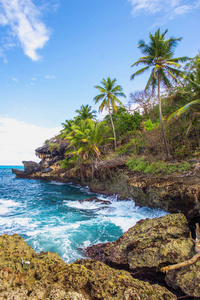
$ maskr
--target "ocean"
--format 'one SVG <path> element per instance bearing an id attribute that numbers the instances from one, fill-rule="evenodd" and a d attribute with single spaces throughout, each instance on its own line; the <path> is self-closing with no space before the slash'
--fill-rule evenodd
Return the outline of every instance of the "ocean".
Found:
<path id="1" fill-rule="evenodd" d="M 46 251 L 57 252 L 65 262 L 70 263 L 83 257 L 83 253 L 82 249 L 94 244 L 114 241 L 137 222 L 141 219 L 159 217 L 167 214 L 163 211 L 158 209 L 142 208 L 135 206 L 134 199 L 128 199 L 124 201 L 117 201 L 116 196 L 108 197 L 98 194 L 91 193 L 87 187 L 85 188 L 71 183 L 67 184 L 51 181 L 24 179 L 18 179 L 12 172 L 12 166 L 0 166 L 0 235 L 7 234 L 11 235 L 15 233 L 21 235 L 28 244 L 37 252 Z M 111 205 L 96 203 L 80 202 L 78 201 L 92 196 L 111 201 Z M 23 169 L 23 167 L 14 167 L 18 169 Z"/>

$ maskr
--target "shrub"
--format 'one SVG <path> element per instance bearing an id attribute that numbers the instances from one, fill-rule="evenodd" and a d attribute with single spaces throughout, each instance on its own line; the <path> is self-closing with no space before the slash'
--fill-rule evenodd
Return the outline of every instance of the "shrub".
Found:
<path id="1" fill-rule="evenodd" d="M 127 165 L 129 169 L 138 172 L 143 172 L 147 174 L 164 174 L 162 173 L 169 174 L 175 172 L 181 172 L 186 171 L 190 169 L 190 164 L 186 162 L 182 163 L 175 164 L 171 163 L 167 163 L 162 161 L 153 162 L 149 162 L 145 161 L 143 157 L 137 158 L 136 159 L 135 157 L 128 160 Z"/>

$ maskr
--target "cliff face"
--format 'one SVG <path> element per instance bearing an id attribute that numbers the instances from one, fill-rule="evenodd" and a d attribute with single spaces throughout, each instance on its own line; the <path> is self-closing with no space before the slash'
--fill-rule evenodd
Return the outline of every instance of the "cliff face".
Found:
<path id="1" fill-rule="evenodd" d="M 40 147 L 35 150 L 36 156 L 40 158 L 41 159 L 40 164 L 40 169 L 43 170 L 52 166 L 53 165 L 57 162 L 62 160 L 66 157 L 64 155 L 66 151 L 66 149 L 69 144 L 64 140 L 56 138 L 53 138 L 48 141 L 41 147 Z"/>

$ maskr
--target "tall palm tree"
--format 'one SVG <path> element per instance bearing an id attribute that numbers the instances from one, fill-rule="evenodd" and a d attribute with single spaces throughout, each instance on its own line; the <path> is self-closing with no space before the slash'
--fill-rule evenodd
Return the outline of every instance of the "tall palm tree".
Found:
<path id="1" fill-rule="evenodd" d="M 144 40 L 139 41 L 138 47 L 145 56 L 142 57 L 132 65 L 132 67 L 144 64 L 145 66 L 131 75 L 131 81 L 136 77 L 134 76 L 144 73 L 146 70 L 151 69 L 151 73 L 146 85 L 145 90 L 147 90 L 151 87 L 153 92 L 157 88 L 158 101 L 159 105 L 159 111 L 160 121 L 162 133 L 166 154 L 166 159 L 169 159 L 169 152 L 166 138 L 164 129 L 163 122 L 160 91 L 161 85 L 165 88 L 169 89 L 172 85 L 171 81 L 178 82 L 178 79 L 183 76 L 183 72 L 180 70 L 180 66 L 179 62 L 184 62 L 189 59 L 186 57 L 173 58 L 174 50 L 178 43 L 183 38 L 170 38 L 165 41 L 165 36 L 168 30 L 161 34 L 159 28 L 154 35 L 149 34 L 150 39 L 150 43 L 146 44 Z"/>
<path id="2" fill-rule="evenodd" d="M 115 150 L 117 146 L 116 140 L 116 136 L 115 129 L 112 117 L 112 112 L 116 113 L 117 111 L 117 107 L 116 102 L 118 105 L 122 105 L 122 102 L 116 97 L 126 97 L 121 86 L 120 85 L 116 85 L 116 79 L 111 80 L 109 76 L 106 81 L 106 79 L 101 80 L 101 84 L 104 86 L 95 86 L 95 88 L 97 88 L 101 94 L 100 94 L 95 97 L 94 98 L 95 104 L 99 102 L 100 101 L 102 101 L 99 107 L 99 112 L 102 112 L 104 108 L 108 111 L 111 121 L 114 136 Z"/>
<path id="3" fill-rule="evenodd" d="M 80 109 L 78 109 L 74 112 L 78 113 L 78 116 L 74 118 L 77 120 L 95 119 L 96 117 L 96 113 L 98 113 L 94 110 L 92 110 L 92 107 L 87 104 L 88 105 L 81 105 Z"/>

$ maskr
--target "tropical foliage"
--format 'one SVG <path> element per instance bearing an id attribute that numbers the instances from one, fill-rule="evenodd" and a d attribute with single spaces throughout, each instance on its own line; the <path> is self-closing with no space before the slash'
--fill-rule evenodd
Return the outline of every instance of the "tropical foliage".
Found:
<path id="1" fill-rule="evenodd" d="M 59 137 L 67 140 L 69 144 L 66 154 L 66 158 L 62 162 L 63 167 L 70 169 L 74 168 L 79 172 L 82 183 L 98 175 L 96 170 L 108 161 L 113 162 L 121 159 L 127 161 L 127 166 L 131 171 L 155 174 L 189 171 L 190 165 L 186 162 L 181 162 L 189 157 L 193 158 L 200 155 L 200 83 L 200 58 L 199 54 L 183 66 L 188 57 L 173 58 L 174 51 L 181 38 L 172 38 L 166 39 L 167 30 L 162 33 L 158 29 L 153 36 L 150 32 L 150 41 L 147 45 L 143 40 L 139 42 L 139 48 L 144 55 L 131 66 L 145 65 L 131 76 L 132 79 L 150 69 L 150 75 L 144 91 L 136 91 L 130 94 L 128 105 L 124 105 L 119 98 L 125 97 L 122 87 L 109 77 L 101 81 L 101 86 L 94 86 L 100 93 L 93 100 L 99 104 L 99 112 L 108 112 L 101 121 L 96 121 L 96 112 L 89 104 L 83 105 L 75 111 L 77 115 L 72 119 L 65 121 Z M 168 162 L 163 161 L 165 157 L 169 158 L 169 153 L 174 161 Z M 55 149 L 56 145 L 51 145 L 51 149 Z M 115 143 L 115 152 L 113 145 L 113 139 Z"/>
<path id="2" fill-rule="evenodd" d="M 166 138 L 163 124 L 163 120 L 161 102 L 161 94 L 160 90 L 162 85 L 166 90 L 172 87 L 171 81 L 178 82 L 178 78 L 182 77 L 184 73 L 180 70 L 181 64 L 180 66 L 179 62 L 185 62 L 189 57 L 185 57 L 173 58 L 174 52 L 175 47 L 177 46 L 177 42 L 181 41 L 181 38 L 171 38 L 166 40 L 165 37 L 167 30 L 163 33 L 161 33 L 159 28 L 154 35 L 150 34 L 149 33 L 150 43 L 146 44 L 144 40 L 139 41 L 138 47 L 145 56 L 142 57 L 131 66 L 137 66 L 141 64 L 146 66 L 140 69 L 133 74 L 132 73 L 131 80 L 133 80 L 137 74 L 138 75 L 142 74 L 149 69 L 151 69 L 151 73 L 145 88 L 147 91 L 150 87 L 154 92 L 157 87 L 157 92 L 159 107 L 159 111 L 160 121 L 163 139 L 165 147 L 167 160 L 169 157 L 169 152 Z"/>

